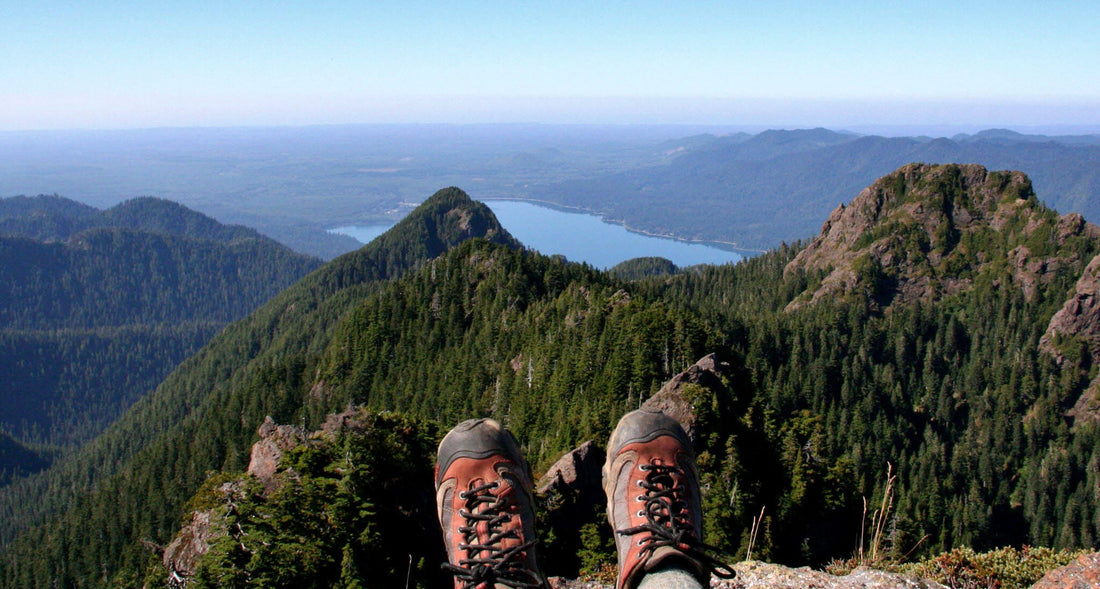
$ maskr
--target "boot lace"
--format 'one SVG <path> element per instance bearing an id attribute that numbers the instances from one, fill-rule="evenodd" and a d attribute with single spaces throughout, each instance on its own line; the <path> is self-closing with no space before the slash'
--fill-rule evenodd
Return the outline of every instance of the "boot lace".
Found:
<path id="1" fill-rule="evenodd" d="M 459 498 L 466 501 L 465 508 L 459 510 L 458 515 L 466 520 L 466 525 L 458 527 L 464 541 L 459 544 L 459 549 L 467 552 L 468 558 L 460 560 L 457 566 L 450 563 L 443 563 L 443 567 L 463 583 L 463 589 L 475 589 L 483 584 L 490 588 L 498 584 L 516 588 L 542 588 L 543 584 L 536 573 L 527 568 L 526 551 L 536 543 L 534 539 L 506 549 L 500 545 L 504 539 L 522 539 L 518 528 L 503 529 L 504 525 L 512 519 L 508 511 L 511 501 L 505 496 L 494 496 L 490 491 L 499 487 L 500 482 L 489 482 L 459 493 Z M 480 541 L 477 527 L 481 522 L 487 523 L 487 531 L 485 539 Z"/>
<path id="2" fill-rule="evenodd" d="M 647 521 L 639 526 L 617 531 L 622 535 L 633 535 L 645 532 L 650 534 L 637 542 L 642 548 L 642 559 L 647 560 L 657 548 L 671 547 L 702 566 L 704 570 L 724 579 L 734 578 L 735 573 L 730 566 L 710 554 L 721 551 L 699 540 L 688 507 L 687 490 L 683 484 L 684 470 L 676 466 L 653 463 L 639 466 L 641 470 L 647 473 L 644 479 L 637 482 L 645 490 L 643 511 Z"/>

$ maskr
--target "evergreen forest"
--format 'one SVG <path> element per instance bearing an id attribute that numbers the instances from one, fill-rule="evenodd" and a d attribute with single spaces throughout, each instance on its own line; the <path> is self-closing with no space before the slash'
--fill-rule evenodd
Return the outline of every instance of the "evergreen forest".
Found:
<path id="1" fill-rule="evenodd" d="M 172 202 L 151 198 L 134 199 L 103 211 L 56 196 L 0 198 L 0 433 L 4 450 L 0 454 L 0 486 L 39 470 L 93 438 L 141 396 L 151 390 L 183 360 L 197 351 L 226 324 L 242 317 L 319 265 L 320 261 L 298 254 L 244 226 L 227 226 Z"/>
<path id="2" fill-rule="evenodd" d="M 536 474 L 587 439 L 603 445 L 621 414 L 637 407 L 672 377 L 711 352 L 731 368 L 718 389 L 691 388 L 708 542 L 741 559 L 760 516 L 752 557 L 796 566 L 852 557 L 864 541 L 865 504 L 881 501 L 889 485 L 894 498 L 881 548 L 898 559 L 918 558 L 958 547 L 1034 546 L 1094 549 L 1100 542 L 1100 426 L 1094 398 L 1097 354 L 1087 322 L 1053 324 L 1082 294 L 1100 248 L 1100 228 L 1042 206 L 1025 176 L 969 166 L 908 166 L 882 178 L 832 214 L 815 239 L 787 244 L 735 265 L 679 269 L 655 260 L 638 261 L 611 273 L 526 250 L 479 204 L 454 187 L 440 191 L 377 241 L 325 264 L 216 336 L 65 463 L 0 490 L 0 587 L 176 587 L 184 577 L 164 565 L 165 548 L 197 512 L 222 525 L 187 580 L 197 587 L 444 587 L 430 483 L 434 445 L 452 424 L 472 416 L 494 416 L 515 432 Z M 540 497 L 546 573 L 572 575 L 613 561 L 609 531 L 597 509 L 582 514 L 579 529 L 556 526 L 553 515 L 576 498 Z M 303 432 L 324 431 L 284 454 L 274 490 L 244 472 L 267 417 Z M 324 429 L 336 412 L 355 416 L 356 429 Z"/>

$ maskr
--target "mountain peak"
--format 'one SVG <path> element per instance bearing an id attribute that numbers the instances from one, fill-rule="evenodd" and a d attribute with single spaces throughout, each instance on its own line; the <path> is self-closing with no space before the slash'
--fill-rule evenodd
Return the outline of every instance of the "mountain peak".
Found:
<path id="1" fill-rule="evenodd" d="M 21 237 L 47 241 L 61 241 L 68 238 L 71 234 L 84 228 L 100 213 L 99 209 L 56 195 L 39 195 L 34 197 L 18 196 L 0 199 L 0 236 L 11 237 Z"/>
<path id="2" fill-rule="evenodd" d="M 94 215 L 99 211 L 93 207 L 54 194 L 52 195 L 38 195 L 33 197 L 19 196 L 0 198 L 0 220 L 25 217 L 40 217 L 48 215 L 58 215 L 70 218 L 82 218 Z"/>
<path id="3" fill-rule="evenodd" d="M 490 209 L 482 203 L 472 199 L 461 188 L 449 187 L 436 192 L 385 233 L 361 248 L 334 259 L 309 278 L 310 282 L 329 292 L 368 281 L 395 278 L 425 261 L 438 256 L 466 240 L 480 238 L 513 248 L 521 248 L 521 244 L 504 229 Z"/>
<path id="4" fill-rule="evenodd" d="M 1076 215 L 1061 217 L 1040 204 L 1026 175 L 1018 171 L 991 172 L 978 165 L 945 165 L 909 164 L 875 182 L 848 204 L 835 208 L 817 237 L 787 266 L 787 273 L 797 270 L 824 274 L 819 286 L 805 292 L 791 304 L 791 308 L 827 297 L 859 293 L 876 306 L 953 294 L 967 289 L 979 273 L 996 260 L 1007 262 L 1009 277 L 1031 299 L 1039 282 L 1047 282 L 1063 267 L 1081 262 L 1076 253 L 1064 253 L 1061 247 L 1074 236 L 1100 237 L 1100 230 Z"/>
<path id="5" fill-rule="evenodd" d="M 0 199 L 0 236 L 21 237 L 43 241 L 65 241 L 82 232 L 97 229 L 108 228 L 160 234 L 192 239 L 212 240 L 229 243 L 250 240 L 272 241 L 252 229 L 239 225 L 226 225 L 204 214 L 173 201 L 149 196 L 130 199 L 105 210 L 101 210 L 57 195 L 41 195 L 31 198 L 21 196 Z"/>
<path id="6" fill-rule="evenodd" d="M 368 255 L 377 258 L 379 254 L 386 256 L 383 277 L 393 277 L 419 261 L 436 257 L 462 242 L 474 238 L 482 238 L 499 244 L 517 248 L 521 245 L 502 227 L 496 217 L 486 205 L 470 198 L 467 193 L 456 187 L 448 187 L 438 191 L 413 210 L 392 228 L 370 244 L 348 255 L 352 258 Z"/>
<path id="7" fill-rule="evenodd" d="M 188 208 L 176 202 L 156 197 L 146 196 L 128 200 L 103 211 L 100 215 L 99 225 L 103 226 L 128 228 L 146 232 L 166 234 L 182 237 L 230 242 L 245 239 L 262 239 L 256 231 L 240 225 L 225 225 L 206 215 Z"/>
<path id="8" fill-rule="evenodd" d="M 438 255 L 460 242 L 472 238 L 482 238 L 504 245 L 518 247 L 519 243 L 502 227 L 493 213 L 486 205 L 470 198 L 466 192 L 456 187 L 449 187 L 440 190 L 427 199 L 393 228 L 418 226 L 431 226 L 434 230 L 427 235 L 433 244 L 442 248 L 431 252 L 430 258 Z"/>

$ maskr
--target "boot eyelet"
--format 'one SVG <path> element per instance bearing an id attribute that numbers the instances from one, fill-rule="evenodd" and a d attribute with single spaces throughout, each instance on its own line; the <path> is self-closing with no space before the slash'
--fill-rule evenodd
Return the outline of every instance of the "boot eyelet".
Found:
<path id="1" fill-rule="evenodd" d="M 639 517 L 644 517 L 645 515 L 645 511 L 643 510 L 639 510 L 636 512 L 636 516 Z"/>
<path id="2" fill-rule="evenodd" d="M 646 499 L 644 495 L 640 495 L 635 498 L 635 501 L 640 502 L 644 502 Z"/>

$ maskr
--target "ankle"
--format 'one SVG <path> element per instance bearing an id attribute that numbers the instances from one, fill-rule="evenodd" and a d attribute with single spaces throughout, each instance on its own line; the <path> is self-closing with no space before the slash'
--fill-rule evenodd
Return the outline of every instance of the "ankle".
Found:
<path id="1" fill-rule="evenodd" d="M 638 585 L 638 589 L 703 589 L 704 585 L 690 572 L 670 565 L 647 573 L 642 578 Z"/>

